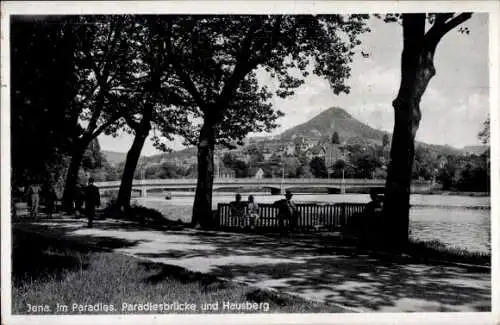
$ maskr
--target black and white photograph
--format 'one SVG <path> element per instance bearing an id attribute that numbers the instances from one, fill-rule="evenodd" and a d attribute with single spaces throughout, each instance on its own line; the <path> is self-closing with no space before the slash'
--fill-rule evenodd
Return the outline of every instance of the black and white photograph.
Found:
<path id="1" fill-rule="evenodd" d="M 195 323 L 234 319 L 234 323 L 336 323 L 346 317 L 344 324 L 419 319 L 418 323 L 465 323 L 492 324 L 499 321 L 494 275 L 498 260 L 498 210 L 492 197 L 498 196 L 498 29 L 499 3 L 495 1 L 455 2 L 356 2 L 313 1 L 239 2 L 216 1 L 148 2 L 128 2 L 37 2 L 8 1 L 2 4 L 2 175 L 2 324 L 72 322 L 75 316 L 86 316 L 85 323 L 124 322 L 129 316 L 144 324 L 172 320 Z"/>

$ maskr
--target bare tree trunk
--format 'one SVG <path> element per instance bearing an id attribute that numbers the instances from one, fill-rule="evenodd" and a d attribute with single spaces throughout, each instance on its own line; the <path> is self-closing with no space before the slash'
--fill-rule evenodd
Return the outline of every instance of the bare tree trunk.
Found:
<path id="1" fill-rule="evenodd" d="M 214 127 L 210 122 L 205 121 L 200 133 L 198 149 L 198 178 L 193 209 L 192 226 L 196 226 L 198 224 L 205 228 L 210 226 L 212 221 L 212 196 L 214 172 L 214 160 L 215 138 L 215 132 Z"/>
<path id="2" fill-rule="evenodd" d="M 403 29 L 404 45 L 401 66 L 401 81 L 398 96 L 393 102 L 395 120 L 390 157 L 390 161 L 386 183 L 383 216 L 384 214 L 384 228 L 381 232 L 381 238 L 393 247 L 403 248 L 408 241 L 411 176 L 415 149 L 415 138 L 421 118 L 420 103 L 423 94 L 429 82 L 435 73 L 433 62 L 433 56 L 435 47 L 427 48 L 424 41 L 425 31 L 425 14 L 404 14 L 403 19 Z"/>
<path id="3" fill-rule="evenodd" d="M 127 157 L 122 177 L 116 205 L 118 209 L 124 208 L 126 211 L 130 206 L 131 195 L 132 191 L 133 179 L 139 158 L 146 139 L 148 136 L 151 129 L 151 120 L 153 108 L 153 105 L 148 105 L 145 109 L 144 114 L 139 126 L 136 130 L 136 134 L 132 145 L 127 154 Z"/>
<path id="4" fill-rule="evenodd" d="M 78 174 L 83 158 L 88 143 L 84 144 L 80 142 L 76 142 L 74 152 L 71 158 L 70 165 L 67 172 L 63 195 L 63 209 L 67 212 L 72 212 L 73 208 L 73 204 L 75 197 Z"/>

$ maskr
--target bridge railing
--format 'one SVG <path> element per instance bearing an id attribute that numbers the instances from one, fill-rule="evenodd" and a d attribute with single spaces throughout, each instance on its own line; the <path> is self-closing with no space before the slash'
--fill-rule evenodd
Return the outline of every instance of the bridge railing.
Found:
<path id="1" fill-rule="evenodd" d="M 302 230 L 316 229 L 318 227 L 325 229 L 332 230 L 344 227 L 352 223 L 353 216 L 363 212 L 366 205 L 357 203 L 338 203 L 334 204 L 297 204 L 298 211 L 301 213 L 297 223 L 297 227 Z M 240 228 L 246 225 L 247 221 L 243 218 L 239 218 L 231 215 L 231 205 L 228 203 L 219 203 L 218 206 L 216 218 L 217 223 L 220 228 Z M 278 217 L 278 208 L 272 204 L 259 204 L 259 218 L 255 224 L 256 228 L 276 228 L 279 226 Z M 245 216 L 247 211 L 245 207 Z"/>
<path id="2" fill-rule="evenodd" d="M 348 185 L 377 185 L 384 184 L 386 181 L 379 179 L 332 179 L 310 178 L 259 178 L 216 178 L 214 180 L 214 184 L 222 184 L 243 185 L 254 184 L 277 185 L 285 184 L 298 186 L 311 184 L 322 185 L 337 185 L 341 184 Z M 134 180 L 132 185 L 135 187 L 145 187 L 171 185 L 197 185 L 197 179 L 181 179 L 156 179 Z M 119 188 L 121 181 L 110 181 L 108 182 L 99 182 L 95 185 L 100 188 Z"/>

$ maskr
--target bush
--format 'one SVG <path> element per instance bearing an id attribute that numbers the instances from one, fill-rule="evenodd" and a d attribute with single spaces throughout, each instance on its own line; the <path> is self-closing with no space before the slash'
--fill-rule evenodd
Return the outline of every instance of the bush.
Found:
<path id="1" fill-rule="evenodd" d="M 130 208 L 125 211 L 117 211 L 115 205 L 114 206 L 115 201 L 111 200 L 104 212 L 105 216 L 112 218 L 132 221 L 137 222 L 142 225 L 157 226 L 161 227 L 166 226 L 170 227 L 172 226 L 179 227 L 185 224 L 179 220 L 175 221 L 169 220 L 159 211 L 155 209 L 145 207 L 140 205 L 134 204 L 131 205 Z"/>

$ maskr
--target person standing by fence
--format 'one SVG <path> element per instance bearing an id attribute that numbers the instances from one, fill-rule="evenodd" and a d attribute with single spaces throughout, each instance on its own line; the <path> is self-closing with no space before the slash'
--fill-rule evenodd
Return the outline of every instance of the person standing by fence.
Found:
<path id="1" fill-rule="evenodd" d="M 288 221 L 289 230 L 294 230 L 297 226 L 297 222 L 299 217 L 299 213 L 298 209 L 296 205 L 292 200 L 293 195 L 290 190 L 286 190 L 285 195 L 285 199 L 280 200 L 275 202 L 274 204 L 278 209 L 278 219 L 280 231 L 283 233 L 285 232 L 285 220 L 289 220 Z"/>
<path id="2" fill-rule="evenodd" d="M 90 229 L 93 225 L 93 221 L 95 217 L 95 212 L 96 206 L 99 207 L 100 205 L 100 196 L 98 188 L 94 185 L 94 180 L 93 178 L 89 178 L 89 183 L 87 187 L 85 189 L 85 206 L 86 212 L 88 219 L 88 226 Z"/>

